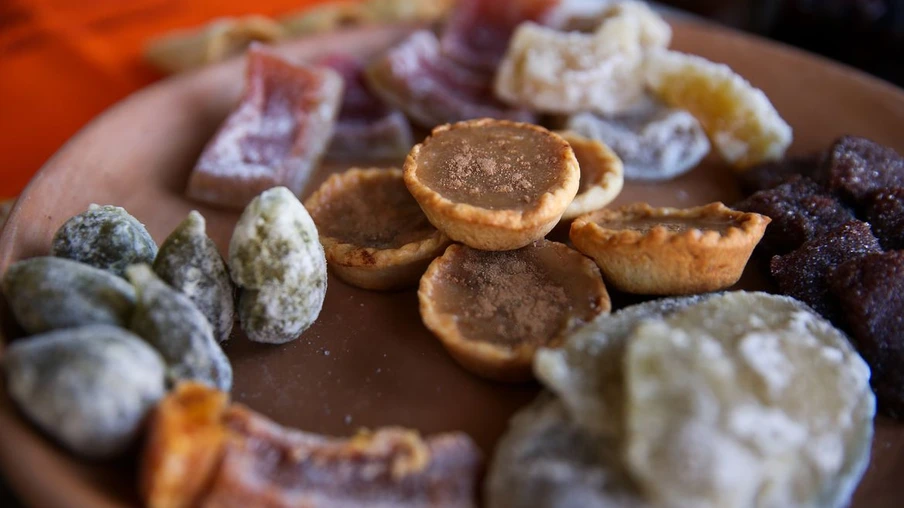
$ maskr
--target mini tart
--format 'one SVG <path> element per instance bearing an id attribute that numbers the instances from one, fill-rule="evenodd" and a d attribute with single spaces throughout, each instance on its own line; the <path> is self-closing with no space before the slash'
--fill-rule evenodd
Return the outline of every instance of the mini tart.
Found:
<path id="1" fill-rule="evenodd" d="M 654 295 L 673 295 L 694 294 L 724 289 L 737 282 L 754 248 L 761 239 L 770 219 L 763 215 L 736 211 L 718 203 L 688 209 L 654 208 L 642 202 L 615 210 L 601 210 L 576 218 L 570 229 L 570 240 L 578 250 L 596 261 L 609 284 L 623 292 Z"/>
<path id="2" fill-rule="evenodd" d="M 404 164 L 405 183 L 432 223 L 452 239 L 481 250 L 510 250 L 519 248 L 544 237 L 558 222 L 576 194 L 579 186 L 580 172 L 574 152 L 568 143 L 559 136 L 539 126 L 503 120 L 480 119 L 439 126 L 423 142 L 412 149 Z"/>
<path id="3" fill-rule="evenodd" d="M 328 264 L 336 275 L 349 284 L 366 289 L 386 290 L 414 286 L 431 261 L 449 245 L 450 240 L 432 226 L 404 185 L 402 171 L 398 169 L 361 169 L 353 168 L 343 173 L 331 175 L 304 203 L 317 226 Z"/>
<path id="4" fill-rule="evenodd" d="M 421 316 L 425 324 L 439 339 L 453 358 L 465 368 L 478 375 L 490 379 L 514 382 L 532 378 L 532 358 L 539 347 L 558 347 L 568 333 L 599 315 L 610 311 L 611 303 L 599 270 L 592 261 L 562 243 L 541 240 L 521 249 L 503 252 L 481 251 L 457 244 L 450 246 L 442 256 L 433 261 L 421 280 L 418 293 Z"/>
<path id="5" fill-rule="evenodd" d="M 577 194 L 567 208 L 561 220 L 570 220 L 587 213 L 603 208 L 614 200 L 621 192 L 624 182 L 624 170 L 622 160 L 605 144 L 600 141 L 587 138 L 571 131 L 559 131 L 558 134 L 569 143 L 573 150 L 580 167 L 580 179 Z"/>

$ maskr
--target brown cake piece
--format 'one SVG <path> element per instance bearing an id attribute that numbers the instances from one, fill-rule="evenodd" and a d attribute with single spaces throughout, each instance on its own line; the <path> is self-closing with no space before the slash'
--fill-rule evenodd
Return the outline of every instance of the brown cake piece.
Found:
<path id="1" fill-rule="evenodd" d="M 812 153 L 807 155 L 790 156 L 778 161 L 767 162 L 756 166 L 738 175 L 739 184 L 743 193 L 749 195 L 759 191 L 771 189 L 781 184 L 794 179 L 799 176 L 804 176 L 820 182 L 820 171 L 825 154 L 821 153 Z"/>
<path id="2" fill-rule="evenodd" d="M 876 394 L 881 410 L 896 418 L 904 418 L 904 337 L 901 333 L 904 328 L 904 251 L 892 251 L 883 253 L 871 254 L 842 264 L 829 279 L 831 291 L 838 301 L 848 329 L 858 350 L 872 369 L 871 383 Z"/>
<path id="3" fill-rule="evenodd" d="M 804 243 L 801 247 L 787 255 L 773 257 L 771 261 L 771 272 L 777 283 L 781 292 L 806 303 L 826 318 L 831 319 L 835 314 L 835 306 L 829 294 L 828 281 L 829 276 L 838 265 L 848 260 L 859 258 L 867 254 L 881 252 L 881 248 L 876 238 L 872 235 L 869 224 L 855 220 L 847 223 L 827 234 Z"/>
<path id="4" fill-rule="evenodd" d="M 297 195 L 302 191 L 330 141 L 342 96 L 343 81 L 339 74 L 328 68 L 295 64 L 267 50 L 253 46 L 248 53 L 247 75 L 244 95 L 239 103 L 204 149 L 189 179 L 187 195 L 192 199 L 223 207 L 242 208 L 263 191 L 274 187 L 285 186 Z"/>
<path id="5" fill-rule="evenodd" d="M 757 249 L 758 253 L 764 255 L 785 254 L 799 247 L 805 242 L 826 234 L 854 218 L 850 211 L 843 207 L 837 199 L 825 193 L 820 185 L 811 179 L 803 177 L 797 177 L 774 188 L 757 192 L 735 205 L 734 209 L 762 214 L 770 217 L 772 221 Z"/>
<path id="6" fill-rule="evenodd" d="M 884 249 L 891 250 L 904 249 L 904 187 L 896 187 L 883 189 L 871 194 L 864 203 L 864 215 L 871 225 L 874 233 L 878 238 Z"/>
<path id="7" fill-rule="evenodd" d="M 846 200 L 858 205 L 871 193 L 885 187 L 904 187 L 904 158 L 894 150 L 867 139 L 851 136 L 845 136 L 836 141 L 829 151 L 826 163 L 828 185 L 830 190 Z"/>

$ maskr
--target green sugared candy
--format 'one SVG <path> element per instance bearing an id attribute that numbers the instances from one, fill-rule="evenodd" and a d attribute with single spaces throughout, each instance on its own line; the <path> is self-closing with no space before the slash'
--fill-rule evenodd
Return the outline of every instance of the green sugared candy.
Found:
<path id="1" fill-rule="evenodd" d="M 51 257 L 36 257 L 17 262 L 9 267 L 3 279 L 3 292 L 17 321 L 24 330 L 31 334 L 40 333 L 56 329 L 75 327 L 93 324 L 107 324 L 127 327 L 135 305 L 135 292 L 128 282 L 106 271 L 67 259 Z"/>
<path id="2" fill-rule="evenodd" d="M 166 283 L 186 295 L 205 316 L 213 328 L 214 339 L 221 342 L 229 338 L 235 319 L 235 289 L 225 262 L 219 253 L 215 244 L 206 234 L 206 226 L 204 217 L 196 211 L 192 211 L 188 216 L 170 235 L 162 244 L 153 265 L 154 271 Z"/>
<path id="3" fill-rule="evenodd" d="M 169 286 L 157 277 L 149 265 L 133 265 L 126 270 L 127 277 L 134 285 L 137 295 L 137 304 L 131 320 L 131 330 L 143 338 L 160 352 L 168 366 L 168 376 L 171 382 L 190 380 L 201 382 L 224 391 L 229 391 L 232 383 L 232 370 L 228 359 L 214 338 L 212 328 L 206 317 L 199 311 L 188 297 Z"/>
<path id="4" fill-rule="evenodd" d="M 165 365 L 159 354 L 137 336 L 124 329 L 108 325 L 93 325 L 50 332 L 12 343 L 5 351 L 3 362 L 9 394 L 29 419 L 70 450 L 89 458 L 107 458 L 119 454 L 134 441 L 148 413 L 165 394 Z"/>
<path id="5" fill-rule="evenodd" d="M 235 228 L 229 247 L 229 267 L 234 282 L 243 289 L 239 304 L 239 314 L 242 327 L 250 339 L 259 342 L 279 344 L 294 340 L 316 320 L 322 308 L 327 288 L 326 260 L 316 227 L 308 212 L 293 193 L 284 187 L 276 187 L 263 192 L 246 207 Z"/>
<path id="6" fill-rule="evenodd" d="M 109 205 L 100 206 L 92 204 L 86 211 L 69 219 L 56 233 L 52 241 L 51 252 L 53 256 L 71 259 L 123 276 L 126 268 L 130 265 L 140 263 L 153 263 L 157 252 L 157 246 L 145 227 L 123 208 Z"/>

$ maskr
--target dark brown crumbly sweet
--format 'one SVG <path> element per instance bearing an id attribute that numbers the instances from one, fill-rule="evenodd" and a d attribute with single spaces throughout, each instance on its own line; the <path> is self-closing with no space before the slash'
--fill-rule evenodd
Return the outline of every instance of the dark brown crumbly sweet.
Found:
<path id="1" fill-rule="evenodd" d="M 872 254 L 841 264 L 829 279 L 831 292 L 839 302 L 848 329 L 858 350 L 872 369 L 871 382 L 882 411 L 896 418 L 904 418 L 904 320 L 904 251 L 892 251 L 878 254 Z"/>
<path id="2" fill-rule="evenodd" d="M 867 254 L 881 252 L 881 248 L 876 238 L 872 235 L 869 224 L 859 221 L 850 221 L 830 233 L 804 243 L 801 247 L 787 255 L 773 257 L 771 261 L 771 272 L 777 283 L 781 292 L 804 302 L 829 320 L 836 315 L 836 307 L 829 294 L 828 277 L 838 265 L 846 261 L 859 258 Z"/>
<path id="3" fill-rule="evenodd" d="M 817 182 L 821 181 L 820 168 L 825 157 L 825 153 L 813 153 L 808 155 L 791 156 L 778 161 L 764 163 L 749 169 L 738 176 L 739 184 L 743 193 L 749 195 L 759 191 L 771 189 L 798 176 L 802 176 L 810 178 Z"/>
<path id="4" fill-rule="evenodd" d="M 869 195 L 864 203 L 864 215 L 871 225 L 874 233 L 878 238 L 884 249 L 889 250 L 904 249 L 904 187 L 882 189 Z"/>
<path id="5" fill-rule="evenodd" d="M 846 200 L 859 205 L 864 198 L 871 193 L 885 187 L 904 187 L 904 158 L 894 150 L 867 139 L 851 136 L 845 136 L 836 141 L 829 151 L 826 163 L 827 175 L 827 183 L 830 190 Z"/>
<path id="6" fill-rule="evenodd" d="M 798 177 L 768 190 L 760 191 L 731 207 L 737 210 L 759 213 L 773 219 L 757 249 L 757 253 L 768 256 L 788 253 L 799 247 L 805 242 L 819 237 L 854 219 L 853 215 L 836 199 L 824 193 L 820 185 L 808 178 Z"/>

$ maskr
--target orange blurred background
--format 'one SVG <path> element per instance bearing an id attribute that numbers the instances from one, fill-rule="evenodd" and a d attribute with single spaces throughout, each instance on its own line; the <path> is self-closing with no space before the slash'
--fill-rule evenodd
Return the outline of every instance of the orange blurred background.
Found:
<path id="1" fill-rule="evenodd" d="M 295 12 L 327 0 L 0 0 L 0 155 L 0 199 L 16 196 L 38 168 L 78 129 L 107 107 L 137 89 L 162 77 L 141 60 L 141 52 L 149 40 L 173 30 L 200 26 L 217 17 L 250 14 L 278 16 Z"/>

